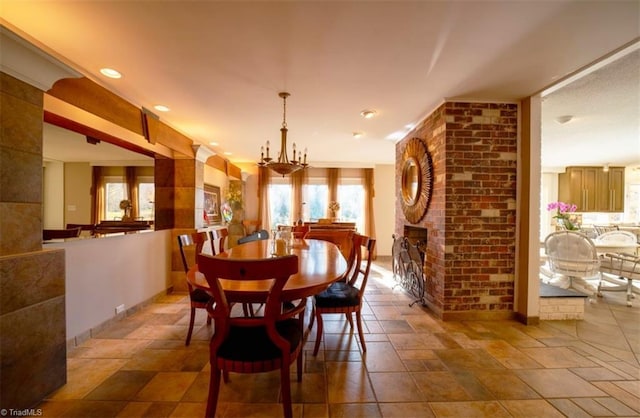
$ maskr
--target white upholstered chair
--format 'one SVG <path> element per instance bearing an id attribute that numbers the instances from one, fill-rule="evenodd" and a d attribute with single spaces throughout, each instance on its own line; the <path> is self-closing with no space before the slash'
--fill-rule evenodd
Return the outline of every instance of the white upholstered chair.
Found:
<path id="1" fill-rule="evenodd" d="M 593 241 L 585 235 L 575 231 L 564 230 L 549 234 L 545 240 L 545 251 L 547 258 L 547 267 L 553 275 L 548 283 L 565 288 L 572 288 L 590 293 L 595 293 L 595 286 L 586 280 L 600 278 L 600 261 Z"/>

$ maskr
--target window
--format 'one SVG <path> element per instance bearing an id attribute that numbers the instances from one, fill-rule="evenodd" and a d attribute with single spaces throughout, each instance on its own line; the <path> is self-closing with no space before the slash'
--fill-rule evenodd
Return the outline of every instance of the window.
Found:
<path id="1" fill-rule="evenodd" d="M 126 184 L 121 177 L 111 176 L 105 176 L 105 203 L 102 220 L 111 220 L 120 219 L 123 215 L 123 211 L 120 207 L 120 202 L 125 199 L 126 193 Z"/>
<path id="2" fill-rule="evenodd" d="M 145 220 L 154 220 L 154 204 L 155 196 L 154 177 L 138 177 L 138 218 Z"/>
<path id="3" fill-rule="evenodd" d="M 315 221 L 320 218 L 325 218 L 326 216 L 328 204 L 328 187 L 327 183 L 321 184 L 320 181 L 325 179 L 314 178 L 316 179 L 309 179 L 309 184 L 305 185 L 303 193 L 305 205 L 304 206 L 304 212 L 303 217 L 312 221 Z"/>
<path id="4" fill-rule="evenodd" d="M 357 230 L 361 232 L 365 230 L 364 226 L 365 214 L 365 192 L 364 187 L 361 183 L 361 179 L 342 179 L 338 187 L 338 201 L 340 205 L 340 210 L 339 215 L 341 221 L 355 222 Z"/>
<path id="5" fill-rule="evenodd" d="M 290 184 L 276 184 L 269 184 L 269 199 L 271 223 L 271 229 L 276 229 L 277 224 L 291 225 L 291 212 L 292 204 L 291 206 L 292 192 Z"/>

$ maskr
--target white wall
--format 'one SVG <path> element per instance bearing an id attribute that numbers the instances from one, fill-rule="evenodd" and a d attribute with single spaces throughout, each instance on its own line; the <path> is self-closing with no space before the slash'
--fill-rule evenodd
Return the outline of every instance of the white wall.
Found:
<path id="1" fill-rule="evenodd" d="M 395 183 L 395 165 L 376 165 L 374 169 L 375 195 L 373 204 L 375 216 L 376 240 L 377 254 L 380 256 L 390 256 L 393 241 L 392 236 L 394 231 L 395 219 L 395 202 L 396 198 Z"/>
<path id="2" fill-rule="evenodd" d="M 128 309 L 164 291 L 171 286 L 171 230 L 138 233 L 72 240 L 62 243 L 45 244 L 44 248 L 60 247 L 65 249 L 66 279 L 66 324 L 67 340 L 80 335 L 115 317 L 115 307 L 123 304 Z"/>

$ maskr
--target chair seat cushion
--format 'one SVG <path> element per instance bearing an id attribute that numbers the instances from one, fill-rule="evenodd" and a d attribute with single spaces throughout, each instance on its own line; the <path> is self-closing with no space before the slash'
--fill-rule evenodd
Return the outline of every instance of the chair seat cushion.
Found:
<path id="1" fill-rule="evenodd" d="M 208 293 L 201 289 L 197 288 L 198 289 L 195 289 L 191 292 L 190 297 L 191 301 L 195 302 L 206 303 L 211 299 L 211 297 Z"/>
<path id="2" fill-rule="evenodd" d="M 229 335 L 218 351 L 218 357 L 230 360 L 251 362 L 256 361 L 262 361 L 281 357 L 281 350 L 269 339 L 265 326 L 244 327 L 232 326 Z M 302 341 L 302 331 L 299 323 L 297 319 L 289 319 L 277 322 L 276 327 L 279 334 L 289 341 L 291 350 L 292 353 Z"/>
<path id="3" fill-rule="evenodd" d="M 344 282 L 335 282 L 326 290 L 315 296 L 315 301 L 316 307 L 324 307 L 328 308 L 335 307 L 358 306 L 360 304 L 359 289 Z"/>

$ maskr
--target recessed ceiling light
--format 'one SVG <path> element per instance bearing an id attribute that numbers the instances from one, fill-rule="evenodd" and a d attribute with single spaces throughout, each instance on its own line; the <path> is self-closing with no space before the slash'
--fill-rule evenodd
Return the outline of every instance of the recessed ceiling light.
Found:
<path id="1" fill-rule="evenodd" d="M 367 119 L 373 118 L 376 114 L 376 111 L 374 110 L 364 110 L 360 112 L 361 116 Z"/>
<path id="2" fill-rule="evenodd" d="M 353 132 L 353 137 L 355 138 L 359 138 L 363 136 L 365 134 L 362 132 Z"/>
<path id="3" fill-rule="evenodd" d="M 170 111 L 170 108 L 166 107 L 168 106 L 160 105 L 155 105 L 154 108 L 159 111 L 163 112 L 167 112 Z"/>
<path id="4" fill-rule="evenodd" d="M 214 142 L 213 141 L 209 143 L 209 145 L 216 146 L 220 145 L 218 144 L 220 143 Z"/>
<path id="5" fill-rule="evenodd" d="M 224 151 L 224 155 L 232 155 L 232 152 L 230 152 L 226 151 L 225 153 Z"/>
<path id="6" fill-rule="evenodd" d="M 117 79 L 121 78 L 122 76 L 122 74 L 116 70 L 115 69 L 107 68 L 103 68 L 99 70 L 102 74 L 110 78 Z"/>

